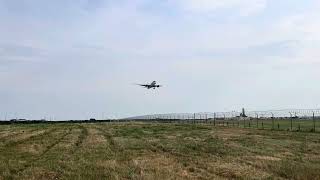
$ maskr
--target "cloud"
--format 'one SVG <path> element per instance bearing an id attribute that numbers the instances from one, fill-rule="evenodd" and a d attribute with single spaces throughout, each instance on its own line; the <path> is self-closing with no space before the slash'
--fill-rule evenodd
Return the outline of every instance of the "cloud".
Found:
<path id="1" fill-rule="evenodd" d="M 32 47 L 33 46 L 15 44 L 0 44 L 0 57 L 4 58 L 5 57 L 31 57 L 42 56 L 44 53 L 44 51 L 38 48 Z"/>
<path id="2" fill-rule="evenodd" d="M 218 0 L 178 0 L 178 4 L 184 11 L 193 13 L 197 13 L 206 14 L 215 13 L 215 11 L 228 10 L 229 12 L 231 11 L 235 11 L 239 14 L 245 16 L 253 14 L 259 12 L 265 8 L 267 3 L 266 4 L 266 0 L 226 0 L 222 1 Z"/>
<path id="3" fill-rule="evenodd" d="M 65 118 L 83 118 L 85 112 L 99 112 L 108 111 L 123 116 L 164 112 L 207 111 L 232 110 L 239 107 L 248 106 L 270 109 L 274 106 L 286 108 L 285 105 L 302 106 L 291 98 L 303 93 L 307 96 L 304 104 L 310 107 L 318 105 L 311 99 L 317 99 L 320 88 L 315 82 L 319 74 L 317 70 L 320 66 L 319 41 L 318 3 L 311 1 L 306 5 L 301 1 L 284 0 L 280 2 L 273 0 L 212 0 L 208 1 L 202 0 L 156 1 L 147 0 L 95 1 L 83 0 L 79 1 L 61 0 L 46 2 L 39 0 L 32 1 L 0 0 L 0 19 L 2 27 L 0 31 L 0 84 L 2 84 L 0 98 L 6 101 L 0 108 L 4 111 L 18 111 L 36 115 L 40 112 L 44 112 Z M 157 80 L 166 86 L 159 91 L 146 91 L 130 84 L 147 82 Z M 301 81 L 302 85 L 313 90 L 309 95 L 308 89 L 298 88 L 296 80 Z"/>

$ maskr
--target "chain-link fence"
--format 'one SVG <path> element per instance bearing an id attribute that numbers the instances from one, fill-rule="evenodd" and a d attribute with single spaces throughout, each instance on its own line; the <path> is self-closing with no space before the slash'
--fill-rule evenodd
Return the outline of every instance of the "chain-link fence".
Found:
<path id="1" fill-rule="evenodd" d="M 287 110 L 257 111 L 250 111 L 245 113 L 241 113 L 236 111 L 226 112 L 218 112 L 212 113 L 208 112 L 200 113 L 182 113 L 164 114 L 160 114 L 141 116 L 133 117 L 125 119 L 131 121 L 151 121 L 171 123 L 207 123 L 216 126 L 236 127 L 247 128 L 269 129 L 276 130 L 299 131 L 320 132 L 320 109 L 289 109 Z"/>

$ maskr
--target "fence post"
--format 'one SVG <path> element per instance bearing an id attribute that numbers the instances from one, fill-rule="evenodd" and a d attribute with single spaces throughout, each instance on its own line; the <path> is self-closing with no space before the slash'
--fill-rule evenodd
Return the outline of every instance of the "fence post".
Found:
<path id="1" fill-rule="evenodd" d="M 206 125 L 208 122 L 208 117 L 206 113 L 205 115 Z"/>
<path id="2" fill-rule="evenodd" d="M 274 114 L 272 112 L 272 128 L 274 131 Z"/>
<path id="3" fill-rule="evenodd" d="M 214 126 L 216 126 L 216 113 L 214 113 Z"/>
<path id="4" fill-rule="evenodd" d="M 315 118 L 315 113 L 313 111 L 313 127 L 314 125 L 313 131 L 316 132 Z"/>
<path id="5" fill-rule="evenodd" d="M 293 122 L 292 114 L 293 113 L 289 112 L 290 113 L 290 117 L 291 127 L 291 132 L 292 130 L 292 123 L 293 125 L 292 120 Z"/>
<path id="6" fill-rule="evenodd" d="M 258 128 L 259 128 L 258 119 L 258 114 L 256 114 L 257 127 Z"/>

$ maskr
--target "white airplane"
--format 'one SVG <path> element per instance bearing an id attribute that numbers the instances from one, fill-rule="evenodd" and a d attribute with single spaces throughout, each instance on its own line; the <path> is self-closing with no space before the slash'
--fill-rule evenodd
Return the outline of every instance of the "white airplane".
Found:
<path id="1" fill-rule="evenodd" d="M 161 85 L 157 85 L 157 83 L 158 82 L 154 81 L 150 84 L 137 84 L 137 85 L 144 87 L 148 89 L 155 89 L 161 87 Z"/>

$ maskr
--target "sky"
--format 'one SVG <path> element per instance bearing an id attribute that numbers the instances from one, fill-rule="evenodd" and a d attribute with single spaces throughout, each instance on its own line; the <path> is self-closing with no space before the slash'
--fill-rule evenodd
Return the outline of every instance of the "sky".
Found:
<path id="1" fill-rule="evenodd" d="M 166 113 L 240 111 L 243 106 L 250 110 L 261 110 L 299 108 L 320 108 L 320 15 L 319 10 L 320 4 L 318 0 L 190 0 L 0 0 L 0 118 L 57 119 L 118 118 L 147 114 Z M 134 83 L 149 83 L 154 80 L 165 86 L 156 90 L 147 90 L 134 85 Z"/>

